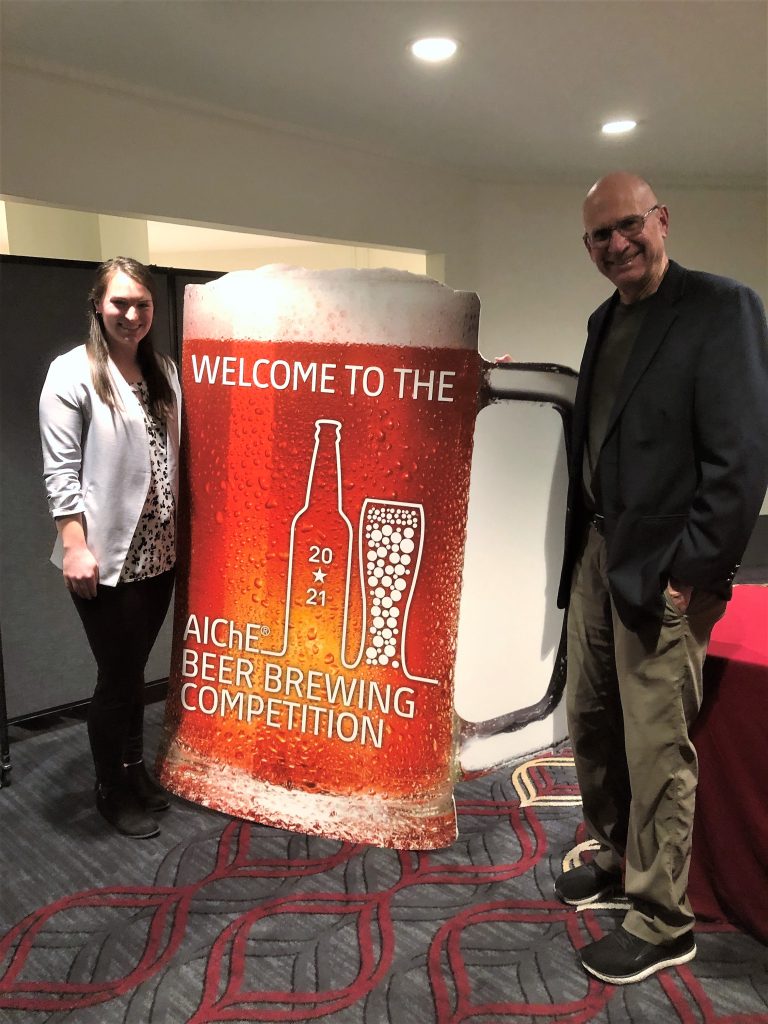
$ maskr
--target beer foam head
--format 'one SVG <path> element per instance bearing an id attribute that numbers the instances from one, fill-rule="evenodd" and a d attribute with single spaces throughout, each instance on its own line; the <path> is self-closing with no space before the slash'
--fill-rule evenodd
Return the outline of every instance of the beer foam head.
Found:
<path id="1" fill-rule="evenodd" d="M 312 270 L 275 263 L 255 270 L 235 271 L 207 284 L 186 286 L 184 305 L 184 338 L 228 339 L 262 341 L 306 341 L 341 344 L 360 343 L 476 350 L 480 303 L 475 292 L 456 291 L 428 277 L 391 269 L 366 269 Z"/>

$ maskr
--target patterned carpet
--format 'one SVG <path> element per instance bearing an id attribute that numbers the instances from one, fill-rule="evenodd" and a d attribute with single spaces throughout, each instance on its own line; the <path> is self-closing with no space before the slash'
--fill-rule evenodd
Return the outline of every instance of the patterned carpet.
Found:
<path id="1" fill-rule="evenodd" d="M 3 861 L 0 957 L 0 1021 L 9 1024 L 206 1024 L 223 1021 L 328 1021 L 332 1024 L 577 1024 L 593 1022 L 648 1024 L 768 1024 L 768 948 L 727 925 L 701 923 L 697 928 L 698 957 L 690 964 L 664 972 L 640 984 L 617 989 L 589 979 L 576 962 L 575 949 L 617 926 L 622 914 L 620 906 L 599 905 L 581 913 L 564 907 L 552 897 L 552 879 L 584 846 L 572 765 L 565 752 L 544 753 L 511 770 L 461 784 L 457 792 L 461 836 L 451 849 L 427 853 L 404 853 L 313 838 L 237 821 L 177 800 L 163 819 L 160 838 L 137 843 L 114 836 L 93 811 L 86 735 L 82 723 L 70 721 L 35 735 L 13 728 L 13 784 L 0 792 Z M 161 711 L 158 704 L 149 709 L 149 731 L 156 743 Z"/>

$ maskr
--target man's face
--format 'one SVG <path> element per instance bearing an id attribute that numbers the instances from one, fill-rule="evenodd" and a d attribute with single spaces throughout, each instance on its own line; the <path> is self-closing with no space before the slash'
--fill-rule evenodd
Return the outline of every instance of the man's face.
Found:
<path id="1" fill-rule="evenodd" d="M 630 185 L 612 182 L 598 187 L 587 199 L 584 206 L 585 245 L 594 264 L 617 288 L 623 301 L 633 302 L 652 294 L 659 285 L 667 266 L 664 240 L 668 232 L 668 212 L 665 206 L 659 206 L 648 215 L 640 232 L 627 237 L 615 229 L 605 243 L 599 244 L 590 239 L 596 229 L 608 228 L 633 215 L 643 216 L 656 203 L 653 194 L 647 189 L 634 188 Z"/>

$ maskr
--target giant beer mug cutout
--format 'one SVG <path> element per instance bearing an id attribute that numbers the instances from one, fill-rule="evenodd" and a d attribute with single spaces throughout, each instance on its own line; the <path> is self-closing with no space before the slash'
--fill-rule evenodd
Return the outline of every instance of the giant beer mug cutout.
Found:
<path id="1" fill-rule="evenodd" d="M 459 724 L 454 711 L 454 673 L 473 439 L 478 408 L 495 397 L 487 364 L 477 353 L 479 301 L 473 293 L 454 291 L 427 278 L 394 271 L 316 271 L 268 266 L 186 288 L 182 378 L 185 398 L 185 484 L 173 654 L 165 728 L 158 763 L 159 778 L 172 792 L 233 815 L 305 832 L 387 846 L 424 849 L 448 846 L 457 835 L 453 790 L 458 771 Z"/>

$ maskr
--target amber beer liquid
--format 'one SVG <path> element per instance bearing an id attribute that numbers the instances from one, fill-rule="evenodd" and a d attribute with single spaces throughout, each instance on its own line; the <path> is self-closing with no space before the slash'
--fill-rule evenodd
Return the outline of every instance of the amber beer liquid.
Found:
<path id="1" fill-rule="evenodd" d="M 308 272 L 292 268 L 262 268 L 186 289 L 183 367 L 187 494 L 181 555 L 189 570 L 179 574 L 174 645 L 166 725 L 159 763 L 161 781 L 180 795 L 235 815 L 312 833 L 403 848 L 445 847 L 455 838 L 453 675 L 473 433 L 482 376 L 476 346 L 478 299 L 423 278 L 391 271 Z"/>

